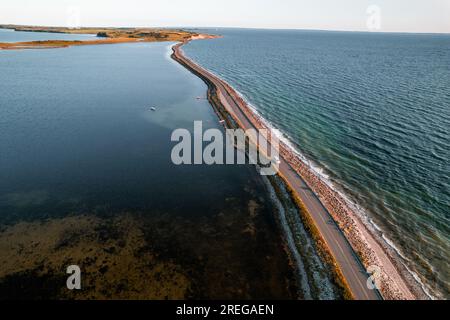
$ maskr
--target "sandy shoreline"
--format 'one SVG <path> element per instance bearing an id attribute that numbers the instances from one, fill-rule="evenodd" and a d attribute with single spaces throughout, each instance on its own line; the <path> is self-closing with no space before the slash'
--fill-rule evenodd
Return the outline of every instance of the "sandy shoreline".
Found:
<path id="1" fill-rule="evenodd" d="M 320 178 L 296 153 L 290 146 L 280 141 L 280 155 L 303 179 L 311 189 L 338 225 L 353 249 L 358 255 L 366 270 L 371 266 L 377 266 L 379 270 L 379 290 L 384 299 L 423 299 L 427 297 L 412 277 L 401 263 L 395 259 L 393 250 L 388 248 L 374 231 L 370 229 L 360 216 L 343 197 Z M 225 82 L 204 69 L 184 56 L 180 46 L 188 42 L 184 42 L 173 47 L 174 58 L 196 73 L 200 73 L 203 79 L 212 78 L 216 81 L 220 81 L 226 92 L 218 91 L 219 100 L 224 100 L 225 93 L 234 100 L 245 116 L 256 128 L 265 129 L 271 129 L 252 109 L 232 87 Z M 239 123 L 243 122 L 233 111 L 229 109 L 231 116 Z"/>

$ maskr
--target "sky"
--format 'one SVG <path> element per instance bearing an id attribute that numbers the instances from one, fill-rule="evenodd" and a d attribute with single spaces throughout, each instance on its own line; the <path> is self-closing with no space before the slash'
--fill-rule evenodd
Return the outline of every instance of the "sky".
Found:
<path id="1" fill-rule="evenodd" d="M 16 24 L 77 27 L 81 26 L 128 27 L 238 27 L 253 28 L 300 29 L 400 32 L 450 33 L 450 0 L 226 0 L 56 0 L 0 0 L 0 24 Z"/>

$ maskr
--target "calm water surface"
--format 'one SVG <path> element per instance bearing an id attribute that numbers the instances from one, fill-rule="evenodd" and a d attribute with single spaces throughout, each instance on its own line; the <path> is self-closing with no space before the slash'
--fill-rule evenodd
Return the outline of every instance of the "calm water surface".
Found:
<path id="1" fill-rule="evenodd" d="M 203 120 L 205 128 L 218 126 L 216 118 L 207 101 L 195 99 L 205 95 L 205 85 L 168 58 L 168 43 L 147 45 L 119 45 L 48 50 L 0 51 L 0 93 L 0 143 L 2 151 L 0 157 L 0 208 L 3 216 L 13 214 L 37 214 L 72 210 L 79 211 L 96 209 L 117 210 L 133 208 L 161 209 L 171 207 L 174 197 L 180 200 L 173 210 L 188 214 L 197 213 L 219 207 L 224 194 L 235 197 L 242 193 L 241 185 L 250 177 L 241 173 L 241 168 L 232 166 L 174 166 L 169 158 L 174 144 L 170 140 L 172 131 L 177 128 L 193 129 L 193 120 Z M 212 182 L 218 187 L 210 188 Z M 150 110 L 155 105 L 157 112 Z"/>
<path id="2" fill-rule="evenodd" d="M 171 133 L 178 128 L 193 130 L 193 120 L 202 120 L 204 128 L 221 128 L 217 118 L 206 99 L 195 99 L 206 95 L 206 84 L 168 57 L 171 43 L 127 44 L 101 46 L 86 46 L 49 50 L 0 51 L 0 230 L 17 222 L 28 221 L 39 238 L 32 240 L 42 247 L 56 235 L 39 233 L 41 220 L 64 224 L 64 217 L 85 215 L 114 218 L 104 223 L 113 223 L 116 216 L 133 214 L 143 229 L 143 251 L 163 263 L 173 266 L 190 281 L 187 297 L 208 298 L 282 298 L 297 297 L 295 280 L 282 246 L 281 231 L 277 229 L 276 214 L 262 182 L 252 166 L 174 166 L 171 160 Z M 77 243 L 77 236 L 70 236 L 71 241 L 62 240 L 61 259 L 56 248 L 50 248 L 52 260 L 42 252 L 34 251 L 28 241 L 21 244 L 21 234 L 11 234 L 11 246 L 0 246 L 0 261 L 18 259 L 17 269 L 40 267 L 47 262 L 56 265 L 58 269 L 43 277 L 41 285 L 47 288 L 50 284 L 48 277 L 58 284 L 61 268 L 58 261 L 72 259 L 69 243 Z M 125 267 L 111 283 L 122 297 L 134 296 L 133 280 L 142 274 L 133 274 Z M 13 273 L 6 280 L 0 279 L 0 297 L 11 296 L 10 284 L 14 283 L 13 289 L 29 285 L 29 274 Z M 125 242 L 112 229 L 92 230 L 82 234 L 93 234 L 94 238 L 87 242 L 104 246 L 103 236 L 121 247 Z M 87 275 L 93 281 L 101 277 L 88 252 L 82 252 L 82 265 L 91 264 L 92 273 Z M 162 287 L 172 284 L 163 277 L 171 277 L 170 268 L 158 278 Z M 114 296 L 115 290 L 91 292 L 94 297 Z M 107 259 L 100 270 L 119 268 L 114 261 Z M 11 251 L 21 246 L 31 251 L 29 258 L 22 259 L 23 250 Z M 125 291 L 122 277 L 129 278 L 130 295 Z M 32 288 L 30 298 L 35 298 L 33 291 L 43 295 L 42 290 Z M 144 272 L 150 272 L 147 263 L 142 260 Z M 138 260 L 144 252 L 136 252 L 133 257 Z M 40 281 L 31 272 L 34 285 Z M 115 250 L 105 248 L 111 255 Z M 23 291 L 16 295 L 23 298 Z"/>

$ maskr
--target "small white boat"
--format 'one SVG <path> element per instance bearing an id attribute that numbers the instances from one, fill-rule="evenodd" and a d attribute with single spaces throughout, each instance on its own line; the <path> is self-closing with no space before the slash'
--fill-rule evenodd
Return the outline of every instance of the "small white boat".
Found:
<path id="1" fill-rule="evenodd" d="M 150 110 L 152 111 L 156 111 L 156 108 L 155 107 L 151 107 Z"/>

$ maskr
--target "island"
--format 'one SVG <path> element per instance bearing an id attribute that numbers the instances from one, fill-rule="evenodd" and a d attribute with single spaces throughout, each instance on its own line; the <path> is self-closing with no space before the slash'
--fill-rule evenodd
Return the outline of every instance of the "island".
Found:
<path id="1" fill-rule="evenodd" d="M 194 32 L 176 29 L 140 28 L 78 28 L 56 27 L 24 26 L 10 25 L 0 25 L 0 29 L 9 29 L 20 32 L 37 32 L 54 33 L 77 34 L 90 34 L 98 36 L 92 40 L 47 40 L 9 43 L 0 43 L 0 50 L 35 49 L 42 49 L 63 48 L 71 46 L 111 44 L 135 42 L 152 42 L 171 41 L 175 42 L 184 41 L 195 38 L 204 38 L 215 37 L 210 35 L 204 35 Z"/>

